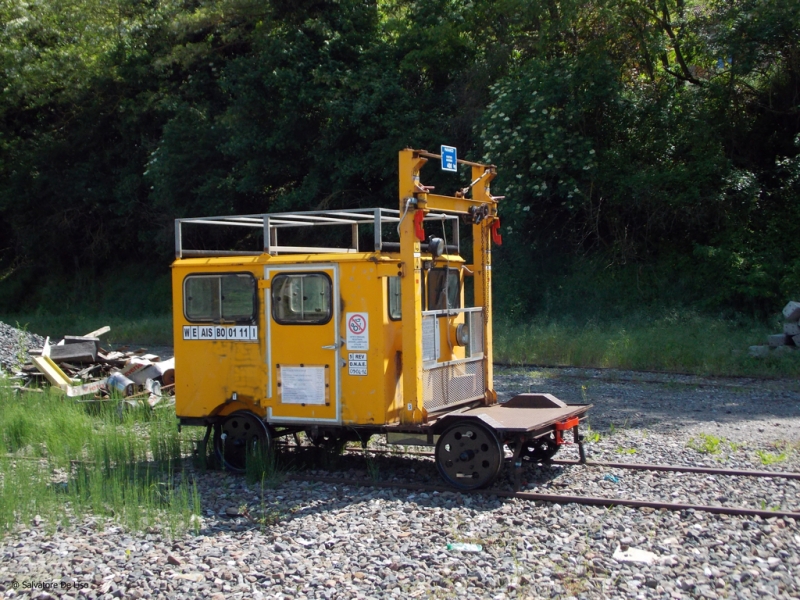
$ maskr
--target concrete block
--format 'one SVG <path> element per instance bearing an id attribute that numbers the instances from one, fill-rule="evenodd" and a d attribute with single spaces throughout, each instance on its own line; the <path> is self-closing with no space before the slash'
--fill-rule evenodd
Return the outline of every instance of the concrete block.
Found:
<path id="1" fill-rule="evenodd" d="M 792 323 L 786 322 L 788 323 L 784 323 L 784 332 L 786 335 L 794 337 L 800 335 L 800 324 L 796 323 Z"/>
<path id="2" fill-rule="evenodd" d="M 760 345 L 757 345 L 748 347 L 748 355 L 752 357 L 763 358 L 769 356 L 770 350 L 770 346 Z"/>
<path id="3" fill-rule="evenodd" d="M 795 346 L 800 346 L 800 335 L 795 335 L 797 336 L 792 336 L 792 341 L 794 342 Z"/>
<path id="4" fill-rule="evenodd" d="M 796 347 L 786 345 L 788 346 L 780 346 L 774 349 L 774 353 L 777 355 L 786 355 L 791 354 L 797 351 Z"/>
<path id="5" fill-rule="evenodd" d="M 784 318 L 788 321 L 798 321 L 800 318 L 800 302 L 791 301 L 783 308 L 783 314 Z"/>
<path id="6" fill-rule="evenodd" d="M 80 342 L 50 347 L 50 357 L 54 362 L 91 363 L 97 361 L 97 348 L 94 342 Z"/>
<path id="7" fill-rule="evenodd" d="M 769 346 L 774 347 L 782 346 L 787 345 L 789 338 L 785 333 L 779 333 L 781 334 L 776 334 L 768 336 L 768 342 Z"/>
<path id="8" fill-rule="evenodd" d="M 63 341 L 65 346 L 66 345 L 81 343 L 90 342 L 95 343 L 96 351 L 100 351 L 100 341 L 99 337 L 72 336 L 64 336 Z M 800 329 L 798 329 L 798 334 L 800 334 Z"/>

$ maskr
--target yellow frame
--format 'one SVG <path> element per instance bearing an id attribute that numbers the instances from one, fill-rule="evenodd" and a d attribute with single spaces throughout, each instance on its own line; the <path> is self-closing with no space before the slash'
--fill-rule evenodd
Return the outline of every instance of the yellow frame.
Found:
<path id="1" fill-rule="evenodd" d="M 427 413 L 423 404 L 422 320 L 418 317 L 422 311 L 420 280 L 422 276 L 422 256 L 420 250 L 420 240 L 416 237 L 414 215 L 418 210 L 425 214 L 431 211 L 439 211 L 468 216 L 470 208 L 487 205 L 489 215 L 478 224 L 472 225 L 473 249 L 473 264 L 470 269 L 473 273 L 475 305 L 484 307 L 484 358 L 483 363 L 485 383 L 484 405 L 494 404 L 497 398 L 493 385 L 492 351 L 491 256 L 491 226 L 497 218 L 497 199 L 491 195 L 490 183 L 496 176 L 495 166 L 459 160 L 460 164 L 472 166 L 472 198 L 443 196 L 429 193 L 420 178 L 420 171 L 430 158 L 439 159 L 438 155 L 421 150 L 405 149 L 399 155 L 399 204 L 401 215 L 405 215 L 400 228 L 401 261 L 405 266 L 401 287 L 402 315 L 415 315 L 412 327 L 403 327 L 403 363 L 414 368 L 403 368 L 403 394 L 406 405 L 401 418 L 402 424 L 418 424 L 427 421 Z"/>

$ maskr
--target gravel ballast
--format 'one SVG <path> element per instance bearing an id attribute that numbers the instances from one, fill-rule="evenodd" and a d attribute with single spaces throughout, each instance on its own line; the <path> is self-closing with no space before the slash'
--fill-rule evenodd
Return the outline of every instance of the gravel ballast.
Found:
<path id="1" fill-rule="evenodd" d="M 194 474 L 203 506 L 201 533 L 168 540 L 156 533 L 128 533 L 110 523 L 88 520 L 51 533 L 45 524 L 20 528 L 0 540 L 2 597 L 127 598 L 598 598 L 800 598 L 800 529 L 793 519 L 724 516 L 692 511 L 675 512 L 539 503 L 474 494 L 438 493 L 290 481 L 263 491 L 240 476 L 210 472 Z M 496 373 L 496 386 L 506 397 L 522 391 L 550 392 L 568 402 L 592 402 L 587 448 L 591 460 L 710 466 L 800 472 L 800 384 L 795 381 L 762 381 L 568 369 L 498 369 Z M 800 481 L 552 465 L 524 469 L 526 491 L 600 496 L 800 511 Z M 340 464 L 347 477 L 364 479 L 378 470 L 382 479 L 439 483 L 432 459 L 388 456 L 366 460 L 361 456 L 346 457 Z M 55 583 L 56 590 L 24 590 L 25 582 Z M 454 543 L 481 544 L 479 552 L 447 550 Z M 269 516 L 268 525 L 255 525 L 246 514 Z M 577 459 L 574 445 L 556 458 Z M 497 484 L 508 488 L 508 476 Z"/>
<path id="2" fill-rule="evenodd" d="M 41 348 L 44 344 L 44 338 L 40 336 L 12 326 L 4 323 L 0 321 L 0 377 L 5 372 L 6 374 L 16 372 L 21 365 L 28 360 L 27 350 L 33 348 Z"/>

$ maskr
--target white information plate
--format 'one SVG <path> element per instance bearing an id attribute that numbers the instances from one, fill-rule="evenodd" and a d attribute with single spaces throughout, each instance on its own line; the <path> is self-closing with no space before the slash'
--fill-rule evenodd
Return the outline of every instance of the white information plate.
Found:
<path id="1" fill-rule="evenodd" d="M 219 340 L 242 341 L 258 341 L 258 326 L 218 325 L 186 326 L 183 326 L 183 340 Z"/>
<path id="2" fill-rule="evenodd" d="M 367 376 L 367 353 L 349 353 L 348 368 L 348 374 L 354 376 Z"/>
<path id="3" fill-rule="evenodd" d="M 288 367 L 280 366 L 280 395 L 282 404 L 301 404 L 326 405 L 326 380 L 324 367 Z"/>
<path id="4" fill-rule="evenodd" d="M 369 332 L 368 313 L 364 312 L 355 312 L 351 313 L 346 313 L 346 343 L 348 350 L 361 351 L 365 351 L 369 350 Z"/>

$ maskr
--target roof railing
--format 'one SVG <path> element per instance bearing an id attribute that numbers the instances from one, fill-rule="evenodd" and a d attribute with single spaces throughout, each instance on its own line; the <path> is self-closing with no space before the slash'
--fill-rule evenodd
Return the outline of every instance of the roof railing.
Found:
<path id="1" fill-rule="evenodd" d="M 359 225 L 372 225 L 374 229 L 374 252 L 399 252 L 399 242 L 384 240 L 384 225 L 397 225 L 402 218 L 399 210 L 383 208 L 365 208 L 259 214 L 251 215 L 186 218 L 175 220 L 175 258 L 242 256 L 268 254 L 273 255 L 297 253 L 311 254 L 320 253 L 359 253 Z M 263 248 L 259 250 L 220 250 L 192 249 L 184 247 L 183 234 L 185 225 L 196 225 L 222 227 L 242 227 L 261 230 L 263 234 Z M 344 247 L 287 246 L 278 242 L 278 230 L 283 229 L 321 226 L 349 226 L 351 230 L 351 245 Z M 447 252 L 460 253 L 458 216 L 439 212 L 425 215 L 424 221 L 439 221 L 452 223 L 452 244 L 447 244 Z M 422 244 L 424 250 L 428 244 Z"/>

